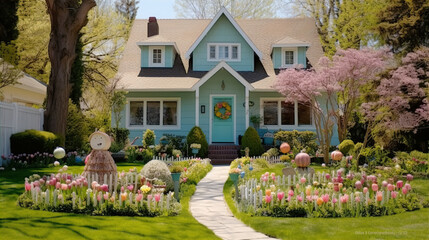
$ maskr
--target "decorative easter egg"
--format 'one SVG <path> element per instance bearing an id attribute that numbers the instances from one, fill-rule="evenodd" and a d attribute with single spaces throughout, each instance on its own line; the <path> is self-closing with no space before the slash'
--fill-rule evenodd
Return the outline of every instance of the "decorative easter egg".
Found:
<path id="1" fill-rule="evenodd" d="M 91 147 L 91 148 L 95 150 L 107 150 L 110 148 L 111 144 L 111 140 L 109 136 L 105 133 L 99 131 L 92 133 L 89 138 Z"/>
<path id="2" fill-rule="evenodd" d="M 336 150 L 332 152 L 331 155 L 332 160 L 336 161 L 340 161 L 343 157 L 343 155 L 340 151 Z"/>
<path id="3" fill-rule="evenodd" d="M 308 167 L 310 164 L 310 156 L 306 153 L 300 153 L 295 156 L 295 164 L 299 167 Z"/>
<path id="4" fill-rule="evenodd" d="M 280 147 L 280 151 L 283 153 L 288 153 L 290 150 L 291 149 L 289 144 L 287 143 L 282 143 Z"/>
<path id="5" fill-rule="evenodd" d="M 65 155 L 65 150 L 63 148 L 59 147 L 58 147 L 54 150 L 53 154 L 56 159 L 62 159 Z"/>

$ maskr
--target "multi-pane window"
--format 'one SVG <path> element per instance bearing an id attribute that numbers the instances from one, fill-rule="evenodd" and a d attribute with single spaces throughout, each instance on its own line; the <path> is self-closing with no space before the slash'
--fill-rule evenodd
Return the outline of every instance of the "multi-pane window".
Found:
<path id="1" fill-rule="evenodd" d="M 285 59 L 285 64 L 288 65 L 293 65 L 294 63 L 294 51 L 285 51 L 285 55 L 284 53 Z"/>
<path id="2" fill-rule="evenodd" d="M 161 64 L 162 62 L 162 50 L 160 49 L 153 49 L 152 59 L 152 63 L 157 64 Z"/>
<path id="3" fill-rule="evenodd" d="M 131 100 L 129 106 L 129 125 L 132 126 L 178 126 L 178 116 L 179 112 L 178 107 L 179 105 L 178 100 Z"/>
<path id="4" fill-rule="evenodd" d="M 223 60 L 234 61 L 239 61 L 240 59 L 240 45 L 238 44 L 209 44 L 208 47 L 208 60 L 215 61 Z"/>
<path id="5" fill-rule="evenodd" d="M 310 107 L 308 105 L 295 102 L 285 102 L 282 100 L 263 100 L 262 103 L 263 123 L 264 125 L 271 126 L 281 126 L 292 125 L 296 126 L 303 125 L 310 125 L 312 124 Z"/>

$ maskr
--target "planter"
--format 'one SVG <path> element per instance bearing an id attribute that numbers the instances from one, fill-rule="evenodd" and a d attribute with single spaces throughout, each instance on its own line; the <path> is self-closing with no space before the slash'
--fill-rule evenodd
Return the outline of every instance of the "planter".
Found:
<path id="1" fill-rule="evenodd" d="M 172 178 L 174 183 L 174 196 L 178 202 L 180 202 L 179 193 L 180 183 L 180 179 L 181 173 L 180 172 L 178 173 L 171 173 Z"/>
<path id="2" fill-rule="evenodd" d="M 180 181 L 181 172 L 180 174 L 180 172 L 178 173 L 171 173 L 171 174 L 173 181 Z"/>
<path id="3" fill-rule="evenodd" d="M 230 173 L 229 176 L 231 180 L 235 183 L 238 181 L 239 174 L 237 173 Z"/>

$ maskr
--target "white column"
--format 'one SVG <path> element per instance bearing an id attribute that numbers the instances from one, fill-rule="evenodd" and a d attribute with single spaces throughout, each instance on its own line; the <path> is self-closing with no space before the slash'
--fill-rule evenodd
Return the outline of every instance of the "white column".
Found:
<path id="1" fill-rule="evenodd" d="M 199 126 L 199 88 L 197 88 L 195 94 L 195 125 L 198 126 Z"/>
<path id="2" fill-rule="evenodd" d="M 245 91 L 245 121 L 246 131 L 249 126 L 249 90 L 246 86 Z"/>

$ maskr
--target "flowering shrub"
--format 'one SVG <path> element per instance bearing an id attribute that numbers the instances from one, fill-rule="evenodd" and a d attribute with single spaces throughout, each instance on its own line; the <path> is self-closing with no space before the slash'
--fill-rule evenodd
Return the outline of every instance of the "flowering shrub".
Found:
<path id="1" fill-rule="evenodd" d="M 146 177 L 147 178 L 152 179 L 156 178 L 162 180 L 166 185 L 166 191 L 173 190 L 173 181 L 168 167 L 166 163 L 160 160 L 152 160 L 146 164 L 141 171 L 142 175 Z"/>
<path id="2" fill-rule="evenodd" d="M 312 175 L 294 176 L 278 176 L 274 173 L 267 172 L 261 175 L 259 179 L 253 179 L 245 178 L 240 181 L 238 196 L 238 209 L 243 212 L 263 216 L 288 217 L 357 217 L 390 215 L 406 211 L 412 211 L 422 207 L 421 202 L 411 188 L 412 175 L 407 175 L 407 181 L 398 180 L 394 183 L 392 179 L 386 180 L 379 179 L 373 175 L 367 176 L 365 172 L 357 173 L 350 172 L 346 175 L 341 170 L 330 173 L 317 173 Z"/>
<path id="3" fill-rule="evenodd" d="M 56 161 L 60 161 L 68 165 L 82 165 L 83 163 L 82 159 L 75 150 L 72 152 L 68 152 L 64 158 L 60 160 L 58 160 L 54 157 L 52 153 L 48 153 L 46 152 L 42 153 L 38 152 L 31 154 L 21 153 L 23 154 L 11 154 L 8 156 L 1 155 L 2 160 L 10 160 L 9 167 L 21 168 L 34 167 L 46 167 L 52 164 Z"/>
<path id="4" fill-rule="evenodd" d="M 421 152 L 415 151 L 410 152 L 412 153 L 401 152 L 397 152 L 396 154 L 397 164 L 408 173 L 419 173 L 428 174 L 429 172 L 429 154 L 426 154 Z"/>

